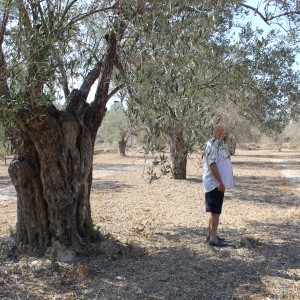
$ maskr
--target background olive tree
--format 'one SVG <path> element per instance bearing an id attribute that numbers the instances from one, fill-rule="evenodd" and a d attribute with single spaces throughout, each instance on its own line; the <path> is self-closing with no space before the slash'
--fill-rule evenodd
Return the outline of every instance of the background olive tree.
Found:
<path id="1" fill-rule="evenodd" d="M 218 121 L 228 124 L 230 128 L 237 122 L 233 120 L 241 119 L 256 123 L 260 130 L 282 132 L 290 117 L 299 115 L 299 73 L 293 69 L 297 50 L 293 28 L 286 34 L 274 31 L 265 36 L 261 30 L 253 30 L 250 24 L 242 25 L 236 22 L 234 16 L 243 16 L 255 8 L 229 1 L 225 2 L 219 1 L 187 1 L 183 3 L 176 2 L 171 8 L 157 9 L 150 13 L 144 12 L 136 21 L 144 30 L 132 33 L 137 43 L 122 54 L 127 62 L 126 68 L 131 71 L 124 74 L 125 80 L 130 86 L 129 92 L 131 99 L 129 103 L 129 110 L 133 119 L 138 119 L 137 124 L 143 124 L 148 134 L 147 145 L 148 151 L 164 151 L 170 146 L 173 176 L 176 179 L 185 179 L 187 155 L 209 138 L 214 124 Z M 267 13 L 271 3 L 268 3 L 265 8 L 266 17 L 260 16 L 267 22 L 278 20 L 279 15 L 271 15 Z M 236 113 L 234 114 L 220 114 L 221 110 Z M 287 16 L 289 7 L 284 8 Z M 282 3 L 275 3 L 279 9 Z M 160 143 L 163 137 L 165 144 Z M 292 19 L 298 14 L 292 14 Z M 298 24 L 298 19 L 293 19 Z"/>
<path id="2" fill-rule="evenodd" d="M 99 139 L 104 139 L 104 141 L 113 144 L 117 144 L 119 148 L 119 152 L 121 156 L 126 156 L 126 148 L 128 140 L 131 135 L 131 131 L 129 119 L 125 111 L 120 102 L 116 101 L 110 108 L 107 112 L 103 120 L 100 128 L 97 135 L 98 135 Z"/>

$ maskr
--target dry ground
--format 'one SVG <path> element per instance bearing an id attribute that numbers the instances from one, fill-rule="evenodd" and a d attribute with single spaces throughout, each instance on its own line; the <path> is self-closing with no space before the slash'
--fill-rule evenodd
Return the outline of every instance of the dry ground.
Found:
<path id="1" fill-rule="evenodd" d="M 285 150 L 281 153 L 271 150 L 259 150 L 245 151 L 239 150 L 233 158 L 236 189 L 226 193 L 223 213 L 221 217 L 220 234 L 228 239 L 229 247 L 221 249 L 208 246 L 205 242 L 207 219 L 204 209 L 202 184 L 200 179 L 201 171 L 198 156 L 190 158 L 188 166 L 188 180 L 175 180 L 166 177 L 149 184 L 147 180 L 147 168 L 141 153 L 128 153 L 128 157 L 123 158 L 115 154 L 101 154 L 94 157 L 94 181 L 91 200 L 93 220 L 102 233 L 111 238 L 101 249 L 102 255 L 83 257 L 72 263 L 59 263 L 59 267 L 55 269 L 51 268 L 51 262 L 46 259 L 30 258 L 27 268 L 24 263 L 6 259 L 0 263 L 0 299 L 159 299 L 163 300 L 186 299 L 300 299 L 299 267 L 300 249 L 299 237 L 300 161 L 300 151 Z M 16 203 L 14 199 L 0 201 L 0 234 L 5 237 L 13 227 L 16 220 Z M 0 190 L 8 187 L 6 167 L 0 165 Z M 121 243 L 116 244 L 113 239 Z"/>

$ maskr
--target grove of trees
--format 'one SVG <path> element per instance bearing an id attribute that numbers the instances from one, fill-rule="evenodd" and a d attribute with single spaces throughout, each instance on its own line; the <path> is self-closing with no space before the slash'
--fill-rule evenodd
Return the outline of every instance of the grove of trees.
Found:
<path id="1" fill-rule="evenodd" d="M 164 151 L 164 145 L 157 146 L 157 140 L 162 138 L 171 149 L 173 177 L 181 179 L 186 178 L 186 164 L 187 154 L 207 137 L 213 123 L 219 119 L 224 122 L 222 110 L 233 106 L 232 115 L 246 116 L 264 127 L 280 131 L 290 119 L 299 116 L 299 73 L 293 67 L 298 49 L 299 1 L 266 1 L 263 7 L 249 6 L 243 0 L 186 1 L 168 0 L 164 1 L 124 0 L 116 1 L 0 0 L 0 121 L 16 154 L 15 158 L 9 167 L 9 173 L 17 192 L 17 204 L 18 216 L 16 232 L 16 244 L 29 244 L 43 252 L 52 244 L 57 241 L 77 251 L 83 251 L 87 244 L 97 237 L 91 217 L 90 198 L 92 179 L 93 150 L 98 130 L 106 113 L 106 103 L 120 90 L 127 93 L 129 114 L 133 125 L 142 125 L 148 134 L 146 147 L 150 151 Z M 256 12 L 266 23 L 277 22 L 287 31 L 272 31 L 265 37 L 259 29 L 254 29 L 248 24 L 238 24 L 236 17 L 243 17 L 251 12 Z M 98 86 L 91 102 L 87 102 L 93 83 Z M 54 102 L 64 102 L 63 109 L 58 109 Z"/>

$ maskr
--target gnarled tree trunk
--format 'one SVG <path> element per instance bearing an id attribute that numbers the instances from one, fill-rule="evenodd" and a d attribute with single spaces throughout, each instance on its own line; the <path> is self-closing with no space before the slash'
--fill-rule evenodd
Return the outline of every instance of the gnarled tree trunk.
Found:
<path id="1" fill-rule="evenodd" d="M 9 166 L 9 173 L 17 192 L 18 200 L 17 210 L 18 214 L 17 232 L 16 236 L 18 244 L 29 244 L 42 250 L 47 248 L 53 240 L 58 240 L 63 244 L 78 249 L 91 239 L 93 228 L 89 203 L 92 180 L 93 149 L 95 138 L 95 132 L 87 127 L 70 111 L 59 111 L 52 107 L 47 107 L 43 116 L 39 120 L 31 121 L 23 125 L 19 135 L 22 142 L 17 150 L 18 154 Z M 99 120 L 103 118 L 106 109 L 102 109 L 103 116 L 99 116 Z"/>
<path id="2" fill-rule="evenodd" d="M 170 146 L 172 162 L 173 176 L 174 179 L 186 179 L 187 158 L 187 154 L 185 142 L 184 137 L 182 132 L 174 132 L 170 137 Z"/>
<path id="3" fill-rule="evenodd" d="M 114 33 L 110 33 L 107 38 L 108 46 L 107 51 L 103 58 L 86 77 L 80 89 L 74 90 L 68 95 L 66 110 L 58 111 L 52 104 L 44 105 L 30 100 L 31 93 L 26 93 L 29 98 L 28 104 L 19 110 L 15 117 L 15 125 L 12 141 L 16 149 L 17 154 L 9 167 L 9 173 L 17 193 L 17 220 L 16 241 L 17 245 L 28 245 L 42 252 L 49 246 L 57 241 L 69 248 L 76 250 L 83 250 L 85 246 L 93 237 L 94 232 L 90 206 L 90 197 L 92 181 L 92 169 L 94 144 L 97 132 L 106 111 L 106 104 L 113 93 L 109 94 L 109 84 L 115 61 L 116 49 L 117 42 Z M 91 87 L 97 78 L 99 79 L 94 101 L 90 105 L 86 101 Z"/>

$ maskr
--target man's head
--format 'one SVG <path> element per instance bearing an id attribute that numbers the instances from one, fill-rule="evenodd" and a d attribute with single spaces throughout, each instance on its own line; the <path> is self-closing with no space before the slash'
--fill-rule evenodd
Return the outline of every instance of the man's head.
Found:
<path id="1" fill-rule="evenodd" d="M 217 124 L 214 129 L 214 136 L 216 139 L 223 140 L 225 136 L 225 132 L 224 128 L 221 124 Z"/>

